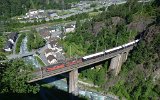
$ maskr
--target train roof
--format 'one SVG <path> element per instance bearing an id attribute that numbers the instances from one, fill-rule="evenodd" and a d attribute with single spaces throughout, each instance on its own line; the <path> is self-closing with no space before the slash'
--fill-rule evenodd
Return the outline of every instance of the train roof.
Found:
<path id="1" fill-rule="evenodd" d="M 136 40 L 135 40 L 131 42 L 127 43 L 121 46 L 125 47 L 133 44 L 138 42 L 140 40 L 138 39 Z"/>
<path id="2" fill-rule="evenodd" d="M 140 40 L 138 39 L 136 40 L 135 40 L 126 44 L 116 47 L 115 47 L 111 49 L 106 50 L 105 53 L 113 51 L 121 48 L 124 46 L 132 45 L 133 44 L 138 42 Z M 86 59 L 96 56 L 103 54 L 104 54 L 104 52 L 99 52 L 94 54 L 88 55 L 83 57 L 83 59 Z"/>
<path id="3" fill-rule="evenodd" d="M 115 47 L 111 49 L 106 50 L 105 53 L 107 53 L 121 48 L 121 46 L 117 46 L 119 47 Z"/>
<path id="4" fill-rule="evenodd" d="M 140 40 L 138 39 L 136 40 L 135 40 L 131 42 L 125 44 L 121 46 L 115 47 L 111 49 L 106 50 L 105 53 L 107 53 L 121 48 L 124 47 L 131 45 L 138 42 Z"/>
<path id="5" fill-rule="evenodd" d="M 103 52 L 99 52 L 94 54 L 88 55 L 83 57 L 83 59 L 87 59 L 95 56 L 97 56 L 105 53 Z"/>

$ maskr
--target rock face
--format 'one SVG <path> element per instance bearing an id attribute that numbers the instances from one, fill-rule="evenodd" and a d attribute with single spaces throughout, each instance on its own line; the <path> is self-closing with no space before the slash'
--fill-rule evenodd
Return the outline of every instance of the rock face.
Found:
<path id="1" fill-rule="evenodd" d="M 125 21 L 123 18 L 117 17 L 112 17 L 112 25 L 117 26 L 115 25 L 120 25 L 126 22 Z"/>
<path id="2" fill-rule="evenodd" d="M 147 19 L 149 20 L 144 20 L 136 22 L 131 22 L 128 26 L 127 24 L 128 30 L 133 30 L 138 32 L 139 33 L 140 33 L 146 30 L 147 26 L 153 22 L 153 20 L 151 19 Z"/>
<path id="3" fill-rule="evenodd" d="M 105 25 L 104 22 L 95 22 L 93 23 L 92 23 L 90 28 L 89 29 L 89 30 L 92 34 L 97 35 Z"/>
<path id="4" fill-rule="evenodd" d="M 145 32 L 144 35 L 144 39 L 146 43 L 147 44 L 151 44 L 151 45 L 155 50 L 152 55 L 153 55 L 152 59 L 156 59 L 154 62 L 154 66 L 152 66 L 152 73 L 153 81 L 155 84 L 157 80 L 158 82 L 160 79 L 160 43 L 159 45 L 160 42 L 158 42 L 160 40 L 157 40 L 157 37 L 160 37 L 160 26 L 155 25 L 151 25 L 153 26 L 148 27 Z M 155 44 L 156 41 L 157 42 L 159 43 L 157 44 Z"/>
<path id="5" fill-rule="evenodd" d="M 160 33 L 160 27 L 155 25 L 154 25 L 150 27 L 145 31 L 145 37 L 144 37 L 147 42 L 149 43 L 153 41 L 155 41 L 153 40 L 157 37 L 155 36 Z"/>
<path id="6" fill-rule="evenodd" d="M 126 21 L 122 18 L 118 17 L 113 17 L 110 19 L 107 20 L 109 21 L 101 22 L 103 21 L 99 22 L 96 22 L 92 23 L 90 29 L 89 27 L 89 31 L 93 34 L 96 35 L 103 29 L 101 28 L 105 28 L 107 24 L 108 29 L 110 27 L 111 27 L 124 24 L 125 22 Z"/>

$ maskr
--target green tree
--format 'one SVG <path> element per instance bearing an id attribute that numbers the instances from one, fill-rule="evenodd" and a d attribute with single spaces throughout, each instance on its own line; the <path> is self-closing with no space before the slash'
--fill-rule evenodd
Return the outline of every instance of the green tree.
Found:
<path id="1" fill-rule="evenodd" d="M 106 7 L 101 7 L 103 8 L 99 8 L 100 11 L 105 11 Z"/>
<path id="2" fill-rule="evenodd" d="M 6 53 L 0 52 L 0 60 L 6 60 L 7 58 L 5 54 Z"/>
<path id="3" fill-rule="evenodd" d="M 98 5 L 94 3 L 89 6 L 91 7 L 96 7 Z"/>
<path id="4" fill-rule="evenodd" d="M 158 0 L 154 0 L 153 4 L 158 7 L 160 6 L 160 1 Z"/>
<path id="5" fill-rule="evenodd" d="M 96 84 L 100 86 L 104 85 L 105 81 L 105 70 L 102 68 L 96 73 L 94 81 L 95 83 Z"/>
<path id="6" fill-rule="evenodd" d="M 3 93 L 32 93 L 30 92 L 34 93 L 38 93 L 36 92 L 39 91 L 39 86 L 37 85 L 32 85 L 27 83 L 27 81 L 32 77 L 28 75 L 31 74 L 32 70 L 32 67 L 28 65 L 25 64 L 24 61 L 20 60 L 15 60 L 11 62 L 9 62 L 4 65 L 5 69 L 1 77 L 0 83 L 1 82 L 0 88 L 0 92 Z"/>
<path id="7" fill-rule="evenodd" d="M 132 9 L 137 5 L 138 0 L 127 0 L 127 3 L 126 4 L 129 8 L 129 13 L 131 10 Z"/>

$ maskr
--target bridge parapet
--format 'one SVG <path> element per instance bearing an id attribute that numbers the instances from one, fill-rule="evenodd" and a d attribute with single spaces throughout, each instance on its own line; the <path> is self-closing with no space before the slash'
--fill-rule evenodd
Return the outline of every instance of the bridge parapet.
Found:
<path id="1" fill-rule="evenodd" d="M 117 55 L 122 54 L 125 52 L 128 52 L 133 49 L 133 46 L 130 46 L 132 47 L 122 49 L 122 50 L 117 51 L 103 56 L 93 59 L 86 61 L 85 62 L 70 66 L 71 67 L 66 67 L 59 69 L 53 71 L 47 72 L 44 70 L 43 69 L 43 75 L 41 75 L 42 72 L 37 72 L 33 73 L 34 77 L 28 82 L 32 82 L 44 79 L 45 78 L 46 78 L 58 75 L 59 74 L 65 73 L 73 70 L 76 68 L 79 69 L 79 68 L 83 68 L 83 67 L 91 65 L 105 60 L 116 57 Z"/>

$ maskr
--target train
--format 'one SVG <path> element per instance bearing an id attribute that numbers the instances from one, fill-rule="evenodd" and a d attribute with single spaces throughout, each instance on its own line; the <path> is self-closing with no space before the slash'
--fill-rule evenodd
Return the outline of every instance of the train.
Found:
<path id="1" fill-rule="evenodd" d="M 43 70 L 46 70 L 44 71 L 48 72 L 59 69 L 66 67 L 72 66 L 76 64 L 79 64 L 83 62 L 97 58 L 103 56 L 117 51 L 122 49 L 127 48 L 134 45 L 135 44 L 136 44 L 141 40 L 139 39 L 133 41 L 120 46 L 112 48 L 113 49 L 110 49 L 100 52 L 88 55 L 78 59 L 76 59 L 69 61 L 53 65 L 47 66 L 48 67 L 43 67 L 42 71 Z"/>
<path id="2" fill-rule="evenodd" d="M 139 39 L 133 41 L 120 46 L 112 48 L 113 49 L 110 49 L 100 52 L 93 54 L 82 57 L 82 61 L 86 61 L 92 59 L 94 59 L 101 56 L 111 53 L 118 51 L 118 50 L 126 48 L 135 44 L 139 42 Z"/>

